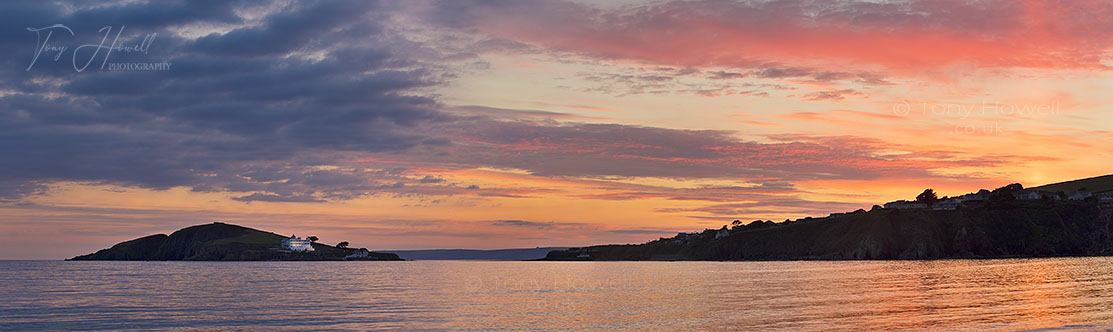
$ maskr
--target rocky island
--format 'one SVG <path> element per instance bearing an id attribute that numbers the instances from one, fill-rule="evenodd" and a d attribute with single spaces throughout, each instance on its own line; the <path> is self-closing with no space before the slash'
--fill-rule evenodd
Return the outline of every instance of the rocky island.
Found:
<path id="1" fill-rule="evenodd" d="M 69 260 L 121 260 L 166 261 L 186 260 L 193 261 L 328 261 L 351 260 L 401 260 L 396 254 L 372 252 L 364 248 L 356 249 L 346 247 L 347 243 L 342 241 L 337 247 L 316 242 L 313 238 L 305 239 L 284 236 L 251 228 L 219 222 L 209 224 L 187 227 L 167 235 L 157 234 L 119 243 L 109 248 L 85 255 L 75 257 Z"/>
<path id="2" fill-rule="evenodd" d="M 604 245 L 551 251 L 544 260 L 810 260 L 891 259 L 999 258 L 1016 257 L 1097 256 L 1113 255 L 1113 174 L 1025 189 L 1021 184 L 1013 184 L 990 191 L 986 190 L 951 198 L 939 198 L 928 188 L 913 201 L 897 201 L 875 206 L 869 211 L 860 210 L 817 218 L 805 218 L 780 222 L 758 220 L 746 224 L 736 220 L 730 228 L 708 229 L 701 232 L 683 233 L 637 245 Z"/>

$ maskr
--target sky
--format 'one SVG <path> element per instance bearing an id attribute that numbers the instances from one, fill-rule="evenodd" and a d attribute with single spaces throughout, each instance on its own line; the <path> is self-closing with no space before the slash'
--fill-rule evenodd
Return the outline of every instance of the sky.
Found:
<path id="1" fill-rule="evenodd" d="M 512 248 L 644 242 L 680 232 L 717 228 L 734 220 L 781 220 L 849 211 L 916 195 L 927 187 L 942 195 L 958 195 L 1017 182 L 1030 186 L 1113 173 L 1113 95 L 1113 4 L 1096 1 L 562 1 L 358 1 L 4 1 L 0 6 L 0 235 L 0 259 L 60 259 L 88 253 L 130 239 L 218 221 L 371 249 Z"/>

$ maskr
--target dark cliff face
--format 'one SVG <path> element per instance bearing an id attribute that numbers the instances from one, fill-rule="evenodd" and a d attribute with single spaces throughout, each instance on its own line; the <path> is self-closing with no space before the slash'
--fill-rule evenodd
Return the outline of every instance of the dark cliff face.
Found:
<path id="1" fill-rule="evenodd" d="M 343 260 L 347 255 L 357 252 L 359 249 L 343 249 L 318 243 L 313 244 L 315 251 L 310 253 L 290 253 L 277 250 L 285 236 L 235 225 L 220 223 L 185 227 L 169 235 L 158 234 L 120 243 L 108 249 L 104 249 L 91 254 L 76 257 L 72 260 L 197 260 L 206 261 L 237 260 L 246 261 L 269 260 Z M 367 260 L 400 260 L 396 254 L 378 253 L 371 252 Z"/>
<path id="2" fill-rule="evenodd" d="M 1093 202 L 1012 201 L 987 203 L 951 211 L 881 209 L 791 224 L 783 224 L 739 231 L 720 239 L 707 235 L 692 239 L 665 239 L 638 245 L 619 245 L 588 247 L 575 252 L 555 251 L 549 254 L 549 259 L 583 259 L 584 252 L 593 260 L 649 260 L 672 259 L 697 260 L 790 260 L 813 259 L 924 259 L 1113 255 L 1113 240 L 1110 217 Z"/>

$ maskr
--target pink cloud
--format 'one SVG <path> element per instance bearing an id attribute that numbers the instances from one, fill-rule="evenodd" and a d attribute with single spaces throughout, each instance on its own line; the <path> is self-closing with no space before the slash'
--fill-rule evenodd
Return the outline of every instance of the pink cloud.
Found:
<path id="1" fill-rule="evenodd" d="M 987 1 L 977 2 L 932 0 L 895 3 L 809 1 L 718 1 L 674 2 L 614 10 L 604 10 L 569 2 L 513 2 L 496 5 L 478 4 L 453 8 L 452 25 L 502 38 L 535 45 L 553 51 L 570 52 L 603 59 L 644 61 L 669 65 L 759 68 L 785 62 L 819 66 L 847 64 L 869 67 L 878 65 L 897 71 L 916 71 L 928 68 L 960 64 L 991 67 L 1066 68 L 1106 69 L 1101 61 L 1112 44 L 1113 4 L 1096 1 L 1083 1 L 1068 3 L 1032 1 Z M 448 12 L 433 17 L 448 17 Z"/>

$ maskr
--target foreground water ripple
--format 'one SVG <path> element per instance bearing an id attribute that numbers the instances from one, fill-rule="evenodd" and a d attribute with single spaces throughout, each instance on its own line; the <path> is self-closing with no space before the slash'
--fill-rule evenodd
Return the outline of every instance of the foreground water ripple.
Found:
<path id="1" fill-rule="evenodd" d="M 478 331 L 559 330 L 563 331 L 792 330 L 1107 330 L 1113 327 L 1113 258 L 1050 258 L 1032 259 L 908 261 L 750 262 L 540 262 L 432 261 L 388 262 L 108 262 L 0 261 L 0 330 L 195 330 L 226 331 L 323 330 Z"/>

